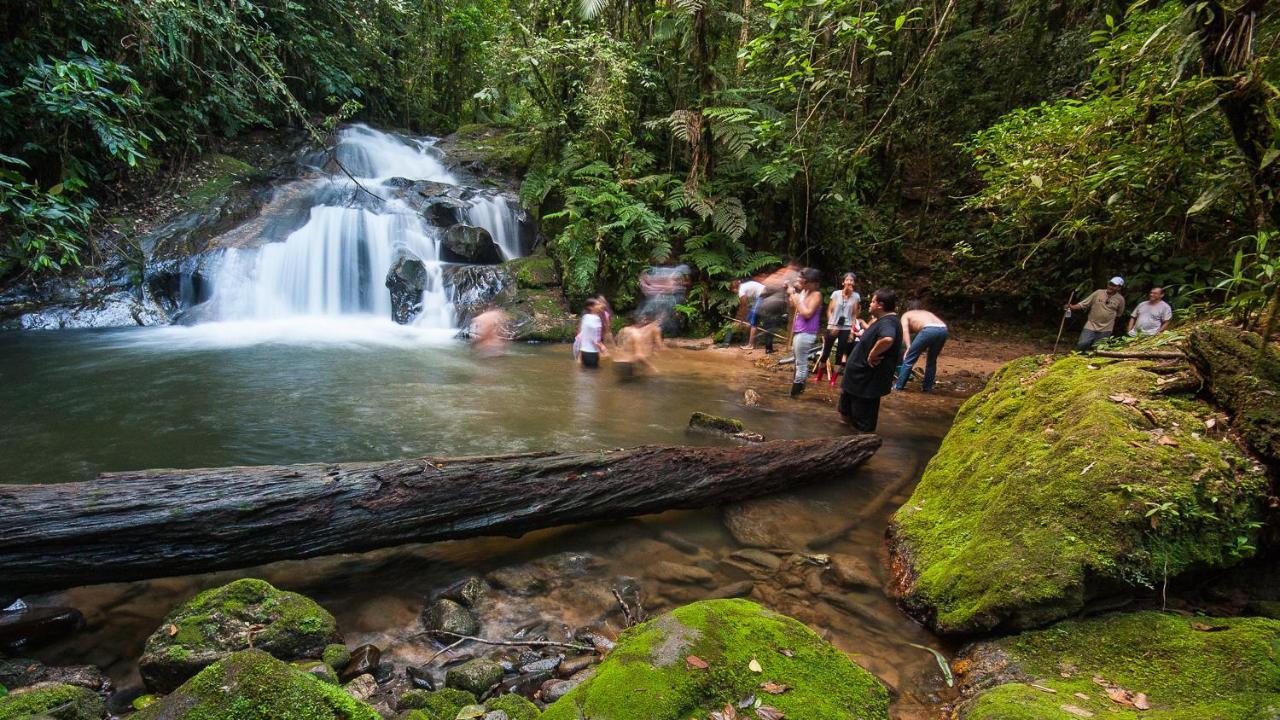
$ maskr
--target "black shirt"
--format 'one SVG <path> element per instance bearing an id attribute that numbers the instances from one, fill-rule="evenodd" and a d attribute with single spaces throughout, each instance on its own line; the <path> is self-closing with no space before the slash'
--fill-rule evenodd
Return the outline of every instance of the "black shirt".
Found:
<path id="1" fill-rule="evenodd" d="M 842 382 L 842 390 L 856 397 L 871 398 L 881 397 L 890 393 L 894 374 L 902 356 L 902 338 L 899 315 L 891 312 L 878 319 L 865 330 L 850 354 Z M 893 343 L 874 368 L 867 365 L 867 358 L 872 348 L 880 338 L 893 338 Z"/>

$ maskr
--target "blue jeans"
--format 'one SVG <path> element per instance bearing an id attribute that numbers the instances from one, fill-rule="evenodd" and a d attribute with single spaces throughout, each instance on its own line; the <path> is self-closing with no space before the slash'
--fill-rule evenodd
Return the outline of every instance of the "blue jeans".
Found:
<path id="1" fill-rule="evenodd" d="M 1101 340 L 1112 337 L 1112 330 L 1096 331 L 1086 328 L 1082 330 L 1076 349 L 1079 352 L 1086 352 L 1092 349 L 1095 344 Z"/>
<path id="2" fill-rule="evenodd" d="M 923 388 L 923 392 L 929 392 L 933 389 L 936 377 L 937 359 L 948 337 L 947 327 L 925 327 L 916 333 L 906 354 L 902 365 L 899 369 L 895 390 L 903 390 L 911 376 L 912 368 L 921 355 L 927 353 L 927 357 Z"/>

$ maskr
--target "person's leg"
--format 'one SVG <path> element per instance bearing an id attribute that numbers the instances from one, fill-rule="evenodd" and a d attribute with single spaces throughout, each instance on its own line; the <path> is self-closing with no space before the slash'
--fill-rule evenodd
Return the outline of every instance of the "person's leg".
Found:
<path id="1" fill-rule="evenodd" d="M 816 380 L 820 382 L 824 372 L 830 376 L 832 372 L 831 360 L 832 350 L 836 343 L 836 337 L 830 333 L 824 333 L 822 340 L 823 344 L 821 353 L 818 360 L 818 370 L 816 376 Z"/>
<path id="2" fill-rule="evenodd" d="M 926 334 L 923 332 L 917 332 L 909 348 L 906 353 L 904 360 L 898 371 L 898 377 L 894 389 L 900 391 L 904 390 L 907 382 L 911 377 L 911 372 L 915 363 L 926 347 Z"/>
<path id="3" fill-rule="evenodd" d="M 1077 352 L 1086 352 L 1090 350 L 1098 338 L 1098 333 L 1087 328 L 1083 328 L 1081 332 L 1078 343 L 1075 348 Z"/>
<path id="4" fill-rule="evenodd" d="M 948 337 L 948 332 L 946 328 L 927 328 L 931 332 L 928 342 L 926 368 L 923 383 L 923 392 L 931 392 L 935 384 L 938 358 Z"/>
<path id="5" fill-rule="evenodd" d="M 863 432 L 874 432 L 878 423 L 878 414 L 880 402 L 880 398 L 859 398 L 852 399 L 852 423 L 855 428 Z"/>
<path id="6" fill-rule="evenodd" d="M 809 373 L 809 361 L 808 356 L 816 339 L 815 335 L 807 333 L 796 333 L 793 337 L 792 344 L 793 356 L 795 364 L 794 377 L 791 395 L 796 396 L 802 392 Z"/>
<path id="7" fill-rule="evenodd" d="M 847 361 L 850 350 L 852 345 L 851 340 L 851 334 L 849 330 L 841 330 L 838 334 L 835 356 L 828 364 L 830 381 L 830 385 L 834 386 L 837 378 Z"/>

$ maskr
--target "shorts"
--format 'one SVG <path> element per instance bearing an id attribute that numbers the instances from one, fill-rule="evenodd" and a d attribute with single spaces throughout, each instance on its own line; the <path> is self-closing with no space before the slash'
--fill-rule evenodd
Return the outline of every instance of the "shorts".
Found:
<path id="1" fill-rule="evenodd" d="M 599 352 L 592 352 L 582 351 L 579 354 L 581 364 L 585 367 L 590 368 L 599 368 Z"/>

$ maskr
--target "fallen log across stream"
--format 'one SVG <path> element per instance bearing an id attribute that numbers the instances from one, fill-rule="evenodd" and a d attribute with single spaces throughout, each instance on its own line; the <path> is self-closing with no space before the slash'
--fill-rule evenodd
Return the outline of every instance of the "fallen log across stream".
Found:
<path id="1" fill-rule="evenodd" d="M 45 485 L 0 485 L 0 593 L 18 594 L 92 584 L 205 572 L 345 552 L 357 552 L 409 543 L 501 534 L 515 535 L 538 528 L 706 506 L 774 493 L 818 480 L 841 478 L 870 457 L 881 445 L 875 434 L 825 439 L 778 441 L 735 447 L 644 447 L 590 452 L 534 453 L 481 457 L 423 458 L 375 463 L 316 464 L 110 473 L 88 482 Z"/>

